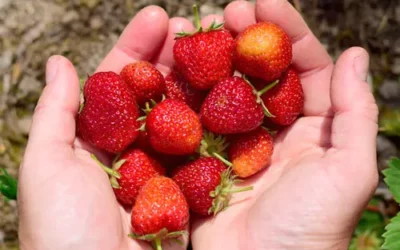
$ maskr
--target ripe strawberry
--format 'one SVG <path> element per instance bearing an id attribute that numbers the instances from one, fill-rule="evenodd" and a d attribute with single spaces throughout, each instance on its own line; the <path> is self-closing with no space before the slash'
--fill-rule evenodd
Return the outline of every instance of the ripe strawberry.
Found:
<path id="1" fill-rule="evenodd" d="M 159 99 L 166 90 L 165 81 L 163 76 L 160 71 L 157 70 L 155 66 L 150 63 L 146 61 L 141 61 L 132 63 L 125 66 L 121 71 L 120 75 L 133 91 L 137 100 L 137 104 L 141 105 L 148 101 L 152 99 Z"/>
<path id="2" fill-rule="evenodd" d="M 206 96 L 206 92 L 194 89 L 185 81 L 180 77 L 176 71 L 172 71 L 165 79 L 167 91 L 166 92 L 166 97 L 172 99 L 179 100 L 186 103 L 188 106 L 196 112 L 199 112 L 201 106 Z"/>
<path id="3" fill-rule="evenodd" d="M 247 132 L 255 129 L 262 124 L 264 116 L 262 105 L 259 103 L 262 101 L 257 99 L 257 92 L 254 92 L 252 87 L 243 78 L 237 77 L 231 77 L 221 81 L 212 89 L 204 102 L 201 109 L 200 114 L 203 125 L 209 130 L 218 134 L 233 134 Z"/>
<path id="4" fill-rule="evenodd" d="M 186 104 L 180 101 L 170 99 L 166 99 L 154 107 L 147 116 L 146 121 L 146 128 L 151 146 L 158 152 L 173 155 L 187 155 L 195 152 L 202 138 L 202 127 L 199 118 L 195 112 L 190 109 Z"/>
<path id="5" fill-rule="evenodd" d="M 151 178 L 140 191 L 132 211 L 131 218 L 131 223 L 134 234 L 129 235 L 134 238 L 154 242 L 157 249 L 161 249 L 161 241 L 170 238 L 176 238 L 184 234 L 189 221 L 189 208 L 184 196 L 176 183 L 172 179 L 161 176 Z"/>
<path id="6" fill-rule="evenodd" d="M 233 75 L 232 57 L 232 53 L 234 45 L 234 40 L 231 34 L 227 30 L 223 29 L 223 24 L 212 23 L 208 29 L 203 30 L 200 23 L 197 7 L 195 5 L 194 10 L 196 21 L 197 31 L 193 33 L 178 33 L 173 50 L 174 57 L 177 69 L 183 76 L 194 88 L 201 89 L 210 89 L 221 80 L 225 78 Z"/>
<path id="7" fill-rule="evenodd" d="M 228 148 L 229 160 L 231 161 L 234 174 L 242 178 L 246 178 L 251 176 L 255 174 L 265 168 L 270 164 L 271 158 L 273 151 L 273 140 L 271 136 L 264 128 L 260 127 L 255 130 L 245 134 L 237 135 L 235 137 L 231 143 L 229 149 Z"/>
<path id="8" fill-rule="evenodd" d="M 269 22 L 260 22 L 246 28 L 243 32 L 238 35 L 235 42 L 235 46 L 233 54 L 233 61 L 236 68 L 238 70 L 242 73 L 251 76 L 261 78 L 268 82 L 275 80 L 288 68 L 292 58 L 292 44 L 289 36 L 278 26 Z"/>
<path id="9" fill-rule="evenodd" d="M 299 75 L 293 68 L 289 68 L 281 77 L 278 84 L 274 87 L 264 93 L 261 97 L 266 107 L 270 112 L 273 116 L 268 118 L 273 122 L 279 125 L 288 125 L 292 124 L 303 111 L 304 103 L 304 95 Z M 256 84 L 260 87 L 264 87 L 258 84 Z"/>
<path id="10" fill-rule="evenodd" d="M 77 121 L 77 133 L 86 141 L 99 148 L 112 153 L 118 153 L 122 151 L 136 139 L 137 135 L 139 111 L 135 101 L 134 95 L 127 85 L 118 74 L 111 72 L 99 72 L 90 77 L 86 82 L 84 89 L 84 105 L 79 114 Z"/>
<path id="11" fill-rule="evenodd" d="M 232 190 L 234 183 L 238 182 L 234 177 L 230 176 L 231 171 L 225 167 L 223 163 L 218 159 L 210 157 L 203 157 L 180 167 L 175 170 L 172 176 L 173 180 L 178 184 L 185 196 L 191 210 L 197 214 L 205 216 L 211 214 L 216 214 L 224 209 L 229 205 L 229 201 L 233 192 L 245 191 L 253 189 L 250 187 L 234 190 Z"/>
<path id="12" fill-rule="evenodd" d="M 133 148 L 127 151 L 121 156 L 116 164 L 112 168 L 120 174 L 120 178 L 115 178 L 113 182 L 116 184 L 114 188 L 114 192 L 117 198 L 123 205 L 127 205 L 132 206 L 140 190 L 146 183 L 149 180 L 153 177 L 159 175 L 165 175 L 166 171 L 165 170 L 156 159 L 153 158 L 142 150 Z"/>

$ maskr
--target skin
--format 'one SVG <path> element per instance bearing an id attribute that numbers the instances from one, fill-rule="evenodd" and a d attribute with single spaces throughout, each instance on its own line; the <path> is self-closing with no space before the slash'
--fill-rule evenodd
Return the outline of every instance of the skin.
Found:
<path id="1" fill-rule="evenodd" d="M 246 26 L 257 21 L 271 21 L 281 26 L 292 37 L 294 54 L 293 65 L 300 71 L 305 97 L 304 116 L 277 137 L 272 163 L 269 169 L 248 180 L 245 184 L 254 186 L 255 190 L 235 195 L 230 208 L 214 218 L 204 219 L 192 218 L 192 242 L 195 250 L 233 249 L 295 249 L 342 250 L 346 249 L 355 226 L 363 209 L 375 190 L 378 180 L 375 146 L 378 110 L 373 97 L 365 80 L 369 61 L 367 52 L 360 48 L 352 48 L 344 52 L 334 66 L 330 57 L 299 15 L 286 0 L 259 0 L 255 6 L 245 1 L 234 1 L 226 8 L 224 18 L 228 29 L 235 33 L 242 31 Z M 19 234 L 22 250 L 83 250 L 105 249 L 110 250 L 144 250 L 151 249 L 148 244 L 129 239 L 126 235 L 130 232 L 129 212 L 118 206 L 106 175 L 90 158 L 90 153 L 94 153 L 107 164 L 108 155 L 97 151 L 75 137 L 75 119 L 79 104 L 79 81 L 75 69 L 68 60 L 60 56 L 50 57 L 47 65 L 46 86 L 36 108 L 25 157 L 20 169 L 19 204 L 20 225 Z M 166 13 L 158 7 L 150 6 L 139 12 L 127 27 L 118 42 L 99 66 L 98 71 L 120 71 L 124 65 L 139 60 L 151 60 L 165 75 L 173 65 L 172 47 L 175 31 L 194 29 L 189 21 L 182 18 L 169 19 Z M 223 20 L 217 16 L 207 16 L 202 22 L 205 27 L 214 19 Z M 164 249 L 186 249 L 175 244 L 164 244 Z"/>

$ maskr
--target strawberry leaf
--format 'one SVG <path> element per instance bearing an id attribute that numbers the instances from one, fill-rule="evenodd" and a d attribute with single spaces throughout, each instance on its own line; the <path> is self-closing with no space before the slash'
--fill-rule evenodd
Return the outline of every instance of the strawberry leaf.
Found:
<path id="1" fill-rule="evenodd" d="M 389 168 L 383 171 L 383 173 L 385 177 L 385 183 L 388 185 L 389 189 L 393 195 L 396 202 L 400 203 L 400 159 L 398 158 L 393 158 L 389 163 Z"/>
<path id="2" fill-rule="evenodd" d="M 16 200 L 17 196 L 17 183 L 16 179 L 15 179 L 9 175 L 7 171 L 3 168 L 1 168 L 0 171 L 0 191 L 7 199 L 12 200 Z"/>
<path id="3" fill-rule="evenodd" d="M 386 227 L 386 232 L 382 235 L 385 239 L 385 241 L 382 247 L 383 250 L 396 250 L 400 249 L 400 213 L 395 217 L 391 220 L 391 221 Z"/>

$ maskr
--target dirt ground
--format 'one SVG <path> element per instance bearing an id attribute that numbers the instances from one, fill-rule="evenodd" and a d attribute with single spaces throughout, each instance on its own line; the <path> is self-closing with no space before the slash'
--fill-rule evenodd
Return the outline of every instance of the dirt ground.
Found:
<path id="1" fill-rule="evenodd" d="M 0 167 L 6 168 L 12 175 L 16 176 L 26 142 L 33 109 L 43 87 L 44 67 L 47 58 L 54 54 L 61 54 L 67 57 L 76 65 L 79 75 L 83 77 L 92 72 L 112 46 L 125 26 L 138 10 L 150 4 L 155 4 L 165 8 L 171 16 L 191 16 L 192 0 L 115 0 L 111 1 L 99 0 L 0 0 Z M 293 4 L 302 14 L 314 32 L 320 39 L 334 59 L 346 48 L 357 45 L 366 48 L 371 54 L 370 81 L 382 112 L 380 124 L 381 130 L 377 143 L 379 164 L 381 169 L 385 167 L 387 158 L 399 154 L 400 138 L 400 2 L 396 0 L 293 0 Z M 19 249 L 16 243 L 17 235 L 17 222 L 16 203 L 0 200 L 0 249 Z M 203 15 L 223 12 L 223 8 L 231 1 L 225 0 L 198 0 Z"/>

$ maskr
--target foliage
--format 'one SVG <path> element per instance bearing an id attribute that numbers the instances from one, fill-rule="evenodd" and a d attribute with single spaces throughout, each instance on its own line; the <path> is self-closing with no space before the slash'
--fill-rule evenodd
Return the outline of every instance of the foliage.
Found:
<path id="1" fill-rule="evenodd" d="M 394 197 L 395 200 L 400 203 L 400 159 L 394 157 L 389 164 L 389 168 L 382 172 L 385 177 L 385 181 Z M 391 221 L 386 227 L 386 231 L 382 236 L 386 239 L 381 249 L 388 250 L 396 250 L 400 249 L 400 213 L 395 217 Z"/>
<path id="2" fill-rule="evenodd" d="M 9 175 L 7 171 L 3 168 L 1 168 L 0 171 L 0 191 L 6 198 L 11 200 L 15 200 L 17 196 L 17 182 L 14 178 Z"/>

